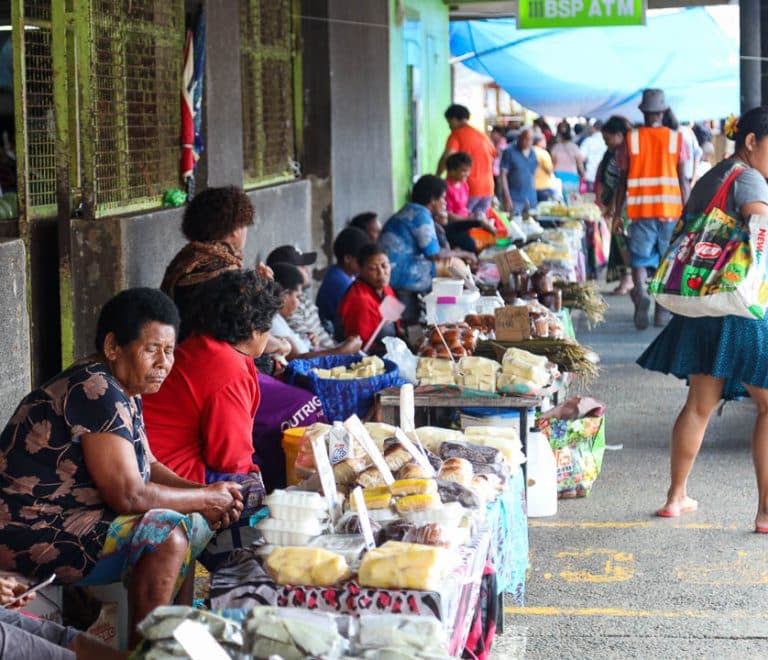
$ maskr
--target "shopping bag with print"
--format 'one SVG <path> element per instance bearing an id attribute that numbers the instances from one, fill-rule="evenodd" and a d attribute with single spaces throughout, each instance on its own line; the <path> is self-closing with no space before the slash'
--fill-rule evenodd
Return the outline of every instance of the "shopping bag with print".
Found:
<path id="1" fill-rule="evenodd" d="M 706 210 L 698 217 L 681 219 L 671 244 L 649 285 L 649 290 L 659 304 L 676 314 L 692 317 L 735 315 L 750 318 L 764 319 L 768 305 L 768 262 L 765 251 L 768 234 L 768 217 L 752 215 L 746 223 L 730 216 L 725 211 L 729 189 L 744 168 L 736 167 L 730 173 Z"/>

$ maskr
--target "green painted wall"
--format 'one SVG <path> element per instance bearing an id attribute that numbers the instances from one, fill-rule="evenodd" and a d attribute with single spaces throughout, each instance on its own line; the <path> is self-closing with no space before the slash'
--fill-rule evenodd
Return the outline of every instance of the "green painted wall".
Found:
<path id="1" fill-rule="evenodd" d="M 433 173 L 449 132 L 443 114 L 451 99 L 451 88 L 449 55 L 449 10 L 442 0 L 390 0 L 390 105 L 393 173 L 393 204 L 396 209 L 403 205 L 412 184 L 412 175 Z M 419 171 L 412 173 L 411 156 L 411 110 L 409 64 L 418 74 L 420 103 L 417 138 L 421 157 Z"/>

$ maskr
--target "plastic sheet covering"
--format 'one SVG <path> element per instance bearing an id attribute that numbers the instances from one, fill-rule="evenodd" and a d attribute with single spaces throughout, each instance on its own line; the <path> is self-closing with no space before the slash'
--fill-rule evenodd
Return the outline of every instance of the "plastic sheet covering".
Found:
<path id="1" fill-rule="evenodd" d="M 739 48 L 737 40 L 722 27 L 704 7 L 673 12 L 649 15 L 646 27 L 589 28 L 553 30 L 518 30 L 514 19 L 452 22 L 450 30 L 450 46 L 453 57 L 469 56 L 461 62 L 477 73 L 490 76 L 517 101 L 527 108 L 548 116 L 583 116 L 605 118 L 612 114 L 622 114 L 635 121 L 642 119 L 638 107 L 643 88 L 663 88 L 669 104 L 679 119 L 698 120 L 724 117 L 739 110 Z"/>

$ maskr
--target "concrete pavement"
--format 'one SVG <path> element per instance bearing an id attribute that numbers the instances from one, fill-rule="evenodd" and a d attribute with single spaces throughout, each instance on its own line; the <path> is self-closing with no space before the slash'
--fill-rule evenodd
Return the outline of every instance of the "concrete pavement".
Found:
<path id="1" fill-rule="evenodd" d="M 636 331 L 632 324 L 630 299 L 610 297 L 606 323 L 591 332 L 577 319 L 579 341 L 594 348 L 602 357 L 602 372 L 589 393 L 607 403 L 606 442 L 624 449 L 606 452 L 602 471 L 590 498 L 560 501 L 557 517 L 530 520 L 529 531 L 531 554 L 525 608 L 519 611 L 508 601 L 505 633 L 497 637 L 492 656 L 498 658 L 558 659 L 563 658 L 766 658 L 768 650 L 768 537 L 753 534 L 756 492 L 749 448 L 754 409 L 750 402 L 729 403 L 711 423 L 690 483 L 690 495 L 699 500 L 699 511 L 679 519 L 658 519 L 651 515 L 663 502 L 668 482 L 668 444 L 672 424 L 686 396 L 686 386 L 677 379 L 643 371 L 634 362 L 659 330 Z"/>

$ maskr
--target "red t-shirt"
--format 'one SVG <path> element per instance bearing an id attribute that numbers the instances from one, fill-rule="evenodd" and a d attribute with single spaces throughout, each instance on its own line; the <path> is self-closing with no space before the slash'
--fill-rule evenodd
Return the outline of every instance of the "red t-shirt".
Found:
<path id="1" fill-rule="evenodd" d="M 377 328 L 382 319 L 379 309 L 382 299 L 387 296 L 396 297 L 394 290 L 389 286 L 384 287 L 383 298 L 379 296 L 373 288 L 362 280 L 358 278 L 349 288 L 345 294 L 339 306 L 339 315 L 343 325 L 345 337 L 359 335 L 364 345 Z"/>
<path id="2" fill-rule="evenodd" d="M 144 417 L 149 444 L 157 460 L 184 478 L 204 484 L 206 467 L 218 472 L 241 474 L 260 470 L 253 462 L 252 426 L 260 399 L 256 369 L 252 358 L 239 352 L 229 344 L 206 336 L 192 335 L 177 347 L 172 371 L 157 393 L 143 396 Z"/>
<path id="3" fill-rule="evenodd" d="M 468 204 L 469 196 L 469 188 L 466 181 L 462 181 L 456 182 L 446 179 L 446 209 L 448 213 L 464 217 L 469 216 Z"/>
<path id="4" fill-rule="evenodd" d="M 486 197 L 494 195 L 493 166 L 493 161 L 496 155 L 496 150 L 489 138 L 483 133 L 469 125 L 465 125 L 452 131 L 446 143 L 446 149 L 465 152 L 472 158 L 472 164 L 470 174 L 467 180 L 470 197 Z"/>

